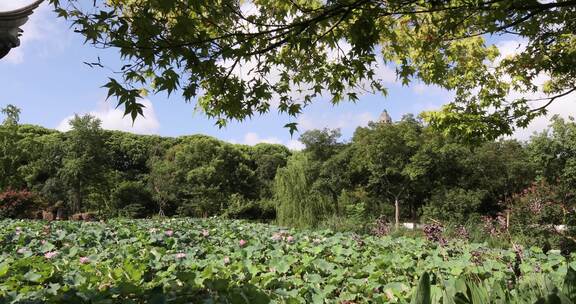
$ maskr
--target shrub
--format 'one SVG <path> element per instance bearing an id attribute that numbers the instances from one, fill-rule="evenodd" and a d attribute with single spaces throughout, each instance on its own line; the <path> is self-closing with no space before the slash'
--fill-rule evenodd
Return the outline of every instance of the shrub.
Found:
<path id="1" fill-rule="evenodd" d="M 260 220 L 264 220 L 269 221 L 274 219 L 276 214 L 275 208 L 273 202 L 269 200 L 265 200 L 255 201 L 246 199 L 242 196 L 238 194 L 234 194 L 230 196 L 228 208 L 225 211 L 223 215 L 227 218 L 239 219 Z"/>
<path id="2" fill-rule="evenodd" d="M 385 216 L 380 216 L 373 224 L 371 231 L 373 235 L 381 237 L 384 236 L 389 235 L 391 231 L 392 225 L 387 219 Z"/>
<path id="3" fill-rule="evenodd" d="M 35 213 L 37 213 L 41 208 L 35 199 L 36 197 L 33 193 L 27 190 L 16 190 L 8 189 L 0 194 L 0 218 L 13 218 L 18 219 L 29 218 L 33 218 Z"/>
<path id="4" fill-rule="evenodd" d="M 199 186 L 196 192 L 187 193 L 186 198 L 181 200 L 177 206 L 176 214 L 180 216 L 205 217 L 219 215 L 228 207 L 230 196 L 223 193 L 216 188 L 207 188 Z"/>
<path id="5" fill-rule="evenodd" d="M 152 198 L 151 194 L 142 183 L 138 182 L 129 181 L 120 183 L 111 195 L 111 201 L 117 215 L 133 218 L 141 218 L 154 214 L 158 209 Z"/>
<path id="6" fill-rule="evenodd" d="M 433 219 L 445 222 L 454 223 L 459 225 L 466 221 L 468 217 L 477 212 L 485 195 L 485 191 L 479 190 L 467 190 L 458 188 L 437 192 L 431 197 L 423 208 L 423 217 L 426 219 Z"/>
<path id="7" fill-rule="evenodd" d="M 569 219 L 573 212 L 570 212 L 563 201 L 559 199 L 555 188 L 544 182 L 539 182 L 532 185 L 528 188 L 517 194 L 512 196 L 506 203 L 509 214 L 509 225 L 508 229 L 511 236 L 518 241 L 528 246 L 532 245 L 547 248 L 559 249 L 562 247 L 567 251 L 571 251 L 570 247 L 573 240 L 566 236 L 561 232 L 556 230 L 555 225 L 570 225 Z"/>

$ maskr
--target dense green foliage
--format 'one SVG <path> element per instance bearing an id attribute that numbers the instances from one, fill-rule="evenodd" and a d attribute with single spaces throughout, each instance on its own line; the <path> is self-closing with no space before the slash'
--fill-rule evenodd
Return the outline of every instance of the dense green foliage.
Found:
<path id="1" fill-rule="evenodd" d="M 88 212 L 98 213 L 100 217 L 126 216 L 131 217 L 149 217 L 155 214 L 201 216 L 221 215 L 226 212 L 229 216 L 258 219 L 273 219 L 276 213 L 270 201 L 273 196 L 272 187 L 277 168 L 284 167 L 291 153 L 286 147 L 278 145 L 260 144 L 253 147 L 231 144 L 209 137 L 200 135 L 177 138 L 164 138 L 156 136 L 143 136 L 101 129 L 100 121 L 90 116 L 75 117 L 71 122 L 72 131 L 63 133 L 29 125 L 19 125 L 17 118 L 8 115 L 0 130 L 0 158 L 2 162 L 0 178 L 0 210 L 12 204 L 12 192 L 24 190 L 34 193 L 35 211 L 43 210 L 58 213 L 65 218 L 75 213 Z M 15 214 L 9 217 L 35 217 L 28 209 L 26 214 Z M 0 212 L 5 216 L 14 212 Z"/>
<path id="2" fill-rule="evenodd" d="M 310 173 L 312 163 L 305 154 L 300 154 L 291 158 L 286 167 L 279 170 L 276 177 L 276 182 L 274 190 L 275 196 L 278 206 L 277 210 L 278 221 L 281 225 L 301 227 L 315 227 L 327 214 L 331 213 L 330 206 L 326 204 L 327 198 L 313 188 L 313 177 Z"/>
<path id="3" fill-rule="evenodd" d="M 532 279 L 525 283 L 518 286 L 515 291 L 508 290 L 509 287 L 505 281 L 494 282 L 491 286 L 489 282 L 483 281 L 474 276 L 462 276 L 456 280 L 449 283 L 442 288 L 432 285 L 429 274 L 425 273 L 421 278 L 416 291 L 410 304 L 452 303 L 478 303 L 513 304 L 530 303 L 563 304 L 574 303 L 576 300 L 576 272 L 573 268 L 569 267 L 564 280 L 561 286 L 541 276 Z"/>
<path id="4" fill-rule="evenodd" d="M 538 248 L 517 248 L 513 250 L 490 249 L 486 245 L 455 241 L 443 246 L 419 238 L 363 237 L 349 233 L 336 233 L 328 231 L 301 231 L 268 225 L 215 219 L 163 219 L 159 220 L 112 220 L 108 222 L 53 222 L 0 220 L 0 303 L 196 303 L 200 302 L 219 303 L 409 303 L 421 274 L 430 273 L 432 295 L 436 295 L 444 289 L 461 290 L 461 278 L 471 278 L 487 287 L 502 284 L 508 294 L 521 297 L 527 286 L 545 279 L 560 288 L 568 269 L 576 266 L 574 260 L 553 252 L 545 254 Z"/>
<path id="5" fill-rule="evenodd" d="M 75 30 L 97 47 L 117 49 L 126 63 L 118 71 L 120 80 L 111 79 L 105 86 L 133 118 L 142 113 L 142 105 L 137 99 L 149 91 L 172 93 L 177 91 L 187 100 L 197 99 L 197 107 L 223 125 L 230 119 L 243 120 L 257 113 L 269 112 L 276 101 L 279 111 L 296 116 L 319 95 L 330 96 L 333 104 L 346 100 L 356 101 L 366 89 L 386 95 L 384 66 L 395 68 L 399 80 L 406 84 L 416 80 L 455 92 L 455 99 L 440 111 L 429 113 L 427 120 L 452 134 L 469 139 L 492 139 L 526 125 L 534 117 L 545 113 L 547 106 L 557 98 L 575 91 L 576 60 L 576 0 L 541 1 L 533 0 L 331 0 L 253 0 L 249 1 L 229 0 L 212 1 L 198 0 L 122 0 L 85 2 L 77 0 L 51 0 L 59 15 L 70 20 Z M 515 56 L 500 58 L 492 36 L 504 34 L 527 45 Z M 548 98 L 534 105 L 528 101 L 536 90 L 542 90 Z M 541 88 L 535 79 L 543 75 L 548 79 Z M 98 61 L 91 65 L 103 67 L 107 63 Z M 297 124 L 290 123 L 286 125 L 292 132 Z"/>
<path id="6" fill-rule="evenodd" d="M 576 219 L 576 198 L 572 190 L 576 184 L 576 172 L 573 161 L 576 157 L 576 123 L 555 118 L 550 130 L 534 136 L 528 141 L 500 140 L 470 147 L 425 125 L 410 114 L 396 122 L 374 122 L 357 130 L 349 142 L 341 142 L 339 130 L 311 130 L 300 135 L 305 151 L 294 152 L 281 145 L 262 144 L 251 146 L 231 144 L 203 135 L 167 138 L 101 130 L 98 119 L 88 116 L 73 118 L 71 131 L 63 133 L 32 126 L 18 124 L 17 116 L 9 115 L 0 129 L 2 169 L 5 174 L 0 175 L 0 216 L 15 218 L 43 217 L 68 218 L 73 214 L 88 213 L 103 218 L 118 217 L 144 218 L 156 215 L 201 217 L 218 216 L 276 222 L 282 225 L 305 228 L 327 228 L 377 234 L 389 234 L 391 224 L 398 226 L 403 222 L 442 223 L 447 236 L 465 231 L 470 239 L 480 241 L 493 237 L 495 245 L 509 246 L 510 242 L 564 249 L 569 252 L 576 248 L 573 230 L 555 229 L 561 225 L 571 225 Z"/>

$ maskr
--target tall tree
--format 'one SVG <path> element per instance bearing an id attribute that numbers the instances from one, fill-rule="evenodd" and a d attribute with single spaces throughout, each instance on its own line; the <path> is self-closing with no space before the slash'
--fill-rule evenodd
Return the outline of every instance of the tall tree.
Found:
<path id="1" fill-rule="evenodd" d="M 332 207 L 328 198 L 313 188 L 314 179 L 310 171 L 311 171 L 309 156 L 303 153 L 297 153 L 290 158 L 286 167 L 278 170 L 275 180 L 274 191 L 277 204 L 277 221 L 281 225 L 300 227 L 316 227 L 322 219 L 331 212 Z"/>
<path id="2" fill-rule="evenodd" d="M 319 161 L 325 161 L 335 154 L 337 152 L 338 148 L 342 146 L 338 141 L 341 136 L 341 133 L 339 129 L 330 129 L 326 128 L 320 131 L 316 129 L 307 131 L 302 134 L 299 139 L 305 146 L 305 151 L 309 153 L 312 160 Z"/>
<path id="3" fill-rule="evenodd" d="M 231 195 L 236 194 L 248 199 L 254 199 L 258 197 L 257 180 L 253 170 L 250 165 L 249 157 L 235 146 L 207 136 L 194 135 L 182 138 L 179 143 L 168 150 L 164 158 L 175 168 L 174 174 L 177 182 L 180 186 L 177 193 L 180 203 L 178 212 L 183 215 L 204 216 L 216 214 L 227 207 Z"/>
<path id="4" fill-rule="evenodd" d="M 272 186 L 278 169 L 286 166 L 288 159 L 291 154 L 290 150 L 282 145 L 261 143 L 249 148 L 247 152 L 250 158 L 254 163 L 255 169 L 254 167 L 255 174 L 259 181 L 260 195 L 261 198 L 270 198 L 272 195 Z"/>
<path id="5" fill-rule="evenodd" d="M 154 157 L 149 160 L 150 172 L 148 179 L 149 186 L 152 196 L 158 205 L 158 214 L 161 216 L 174 214 L 176 210 L 170 210 L 169 206 L 170 206 L 176 201 L 180 184 L 178 182 L 176 177 L 177 173 L 177 168 L 173 162 L 158 157 Z"/>
<path id="6" fill-rule="evenodd" d="M 15 188 L 21 187 L 23 182 L 18 173 L 18 168 L 21 164 L 23 160 L 23 155 L 26 151 L 22 151 L 21 147 L 18 143 L 22 136 L 20 136 L 18 131 L 19 127 L 19 121 L 20 109 L 13 105 L 7 105 L 6 107 L 2 108 L 0 112 L 5 115 L 4 121 L 0 127 L 0 176 L 3 176 L 0 180 L 0 190 L 10 187 Z"/>
<path id="7" fill-rule="evenodd" d="M 576 202 L 576 195 L 573 190 L 576 186 L 576 123 L 573 118 L 565 120 L 555 115 L 550 125 L 549 129 L 533 136 L 528 146 L 528 152 L 537 170 L 538 177 L 550 184 L 559 186 L 557 190 L 565 201 Z"/>
<path id="8" fill-rule="evenodd" d="M 98 188 L 104 180 L 107 158 L 101 126 L 101 121 L 93 116 L 87 114 L 83 116 L 76 115 L 69 123 L 73 129 L 66 134 L 66 144 L 64 148 L 64 156 L 62 162 L 62 167 L 57 174 L 68 190 L 68 196 L 72 212 L 79 212 L 83 210 L 88 188 Z"/>
<path id="9" fill-rule="evenodd" d="M 383 123 L 371 123 L 367 129 L 357 131 L 352 143 L 357 147 L 355 161 L 356 165 L 365 169 L 369 174 L 367 185 L 370 190 L 384 200 L 393 202 L 395 211 L 395 225 L 399 228 L 400 216 L 400 204 L 402 200 L 409 204 L 418 184 L 417 180 L 419 176 L 411 165 L 411 159 L 416 153 L 422 144 L 422 126 L 416 121 L 409 118 L 393 124 Z"/>
<path id="10" fill-rule="evenodd" d="M 5 120 L 4 118 L 3 125 L 6 126 L 13 126 L 18 125 L 19 120 L 21 111 L 19 108 L 11 104 L 10 104 L 3 108 L 2 108 L 0 112 L 5 115 Z"/>
<path id="11" fill-rule="evenodd" d="M 229 119 L 242 120 L 256 113 L 268 112 L 274 99 L 279 102 L 279 111 L 295 116 L 319 94 L 330 95 L 332 103 L 358 99 L 359 88 L 386 93 L 380 69 L 387 64 L 396 65 L 397 75 L 404 84 L 416 79 L 454 91 L 457 97 L 439 112 L 427 114 L 429 121 L 453 133 L 468 137 L 492 138 L 513 132 L 514 127 L 524 126 L 536 116 L 544 113 L 548 105 L 556 99 L 576 90 L 576 41 L 576 0 L 539 1 L 535 0 L 390 0 L 293 0 L 214 1 L 154 0 L 140 0 L 93 1 L 93 5 L 79 0 L 50 0 L 60 16 L 71 19 L 75 29 L 86 37 L 86 41 L 98 47 L 116 48 L 127 62 L 119 71 L 122 76 L 120 81 L 112 79 L 105 85 L 134 118 L 143 111 L 138 99 L 149 88 L 156 92 L 171 93 L 180 89 L 186 101 L 199 96 L 198 107 L 222 125 Z M 497 48 L 485 41 L 484 37 L 500 34 L 514 35 L 514 39 L 526 41 L 526 47 L 515 56 L 499 61 Z M 532 107 L 526 97 L 539 87 L 534 80 L 540 73 L 551 77 L 542 89 L 549 97 L 540 105 Z M 520 92 L 519 98 L 511 98 L 509 92 Z M 286 125 L 293 130 L 297 125 L 291 123 Z M 93 66 L 103 66 L 103 62 L 96 62 Z"/>

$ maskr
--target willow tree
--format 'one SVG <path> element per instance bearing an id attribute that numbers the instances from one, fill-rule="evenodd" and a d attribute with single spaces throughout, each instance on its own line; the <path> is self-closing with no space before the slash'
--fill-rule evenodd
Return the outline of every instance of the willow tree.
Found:
<path id="1" fill-rule="evenodd" d="M 280 111 L 296 116 L 319 95 L 329 95 L 334 105 L 344 100 L 356 101 L 364 90 L 386 94 L 382 70 L 386 66 L 394 66 L 399 79 L 405 85 L 416 79 L 455 92 L 455 99 L 441 110 L 427 115 L 428 120 L 450 132 L 468 137 L 489 138 L 511 133 L 515 127 L 524 126 L 536 116 L 543 114 L 552 101 L 576 90 L 576 0 L 385 0 L 219 0 L 215 1 L 197 0 L 51 0 L 60 16 L 70 19 L 75 30 L 85 36 L 86 41 L 100 48 L 117 48 L 125 63 L 118 71 L 121 79 L 111 79 L 105 86 L 134 119 L 141 113 L 143 106 L 137 99 L 149 91 L 171 93 L 178 90 L 187 102 L 197 97 L 197 106 L 221 125 L 231 119 L 242 120 L 254 114 L 268 112 L 276 102 Z M 498 48 L 486 42 L 485 37 L 503 34 L 527 44 L 516 56 L 500 61 Z M 528 97 L 540 88 L 534 80 L 541 74 L 550 78 L 542 88 L 546 98 L 532 105 Z M 297 124 L 289 123 L 287 127 L 293 131 Z M 98 61 L 93 66 L 102 66 L 107 63 Z"/>
<path id="2" fill-rule="evenodd" d="M 289 160 L 287 166 L 278 170 L 276 175 L 274 187 L 275 198 L 277 202 L 277 220 L 280 225 L 299 227 L 315 227 L 331 210 L 332 205 L 329 199 L 313 189 L 314 178 L 309 170 L 311 162 L 306 154 L 300 153 L 293 155 Z"/>

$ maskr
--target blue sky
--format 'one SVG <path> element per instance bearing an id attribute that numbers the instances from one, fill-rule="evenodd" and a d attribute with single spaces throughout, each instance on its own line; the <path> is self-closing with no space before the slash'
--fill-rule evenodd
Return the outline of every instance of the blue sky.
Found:
<path id="1" fill-rule="evenodd" d="M 177 93 L 168 98 L 163 95 L 148 95 L 146 118 L 139 118 L 133 126 L 129 117 L 123 118 L 120 110 L 115 110 L 115 101 L 105 101 L 107 90 L 101 87 L 112 74 L 110 70 L 89 67 L 82 62 L 95 62 L 99 56 L 104 63 L 112 67 L 120 66 L 116 50 L 100 50 L 83 44 L 83 38 L 71 30 L 65 21 L 56 17 L 47 4 L 43 4 L 31 17 L 30 21 L 24 26 L 24 34 L 21 47 L 13 50 L 8 56 L 0 61 L 0 108 L 10 103 L 22 108 L 21 122 L 66 130 L 68 119 L 75 114 L 91 113 L 102 120 L 104 128 L 122 130 L 135 133 L 174 136 L 202 133 L 232 142 L 250 144 L 261 142 L 281 143 L 296 149 L 302 146 L 296 140 L 298 136 L 291 137 L 284 125 L 295 120 L 273 113 L 239 123 L 233 122 L 223 129 L 214 126 L 214 121 L 194 111 L 194 104 L 185 102 Z M 341 129 L 345 140 L 350 138 L 356 127 L 365 125 L 371 120 L 376 120 L 382 111 L 386 108 L 394 119 L 399 119 L 405 113 L 417 114 L 424 110 L 437 108 L 450 100 L 452 94 L 436 88 L 417 84 L 407 87 L 397 83 L 392 69 L 384 69 L 381 76 L 388 80 L 389 95 L 385 97 L 380 95 L 363 95 L 357 103 L 344 102 L 334 107 L 325 99 L 320 98 L 297 119 L 301 132 L 310 129 L 328 127 Z M 540 120 L 528 129 L 519 132 L 519 138 L 526 138 L 531 132 L 545 128 L 547 120 Z M 29 0 L 0 0 L 0 10 L 9 9 Z M 518 41 L 498 41 L 504 53 L 511 52 L 518 46 Z M 570 104 L 551 111 L 565 114 L 575 112 Z"/>

